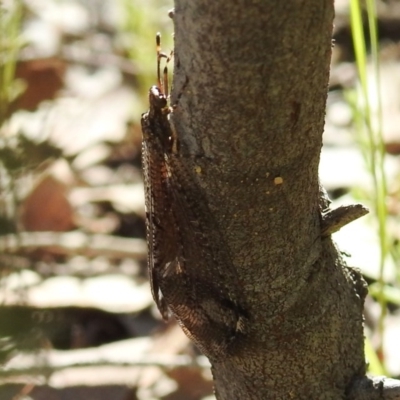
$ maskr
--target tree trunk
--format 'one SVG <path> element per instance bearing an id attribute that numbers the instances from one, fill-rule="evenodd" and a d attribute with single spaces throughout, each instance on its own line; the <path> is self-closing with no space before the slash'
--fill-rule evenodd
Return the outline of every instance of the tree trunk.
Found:
<path id="1" fill-rule="evenodd" d="M 381 398 L 381 387 L 373 389 L 372 382 L 365 379 L 365 371 L 362 309 L 366 290 L 361 275 L 345 265 L 330 237 L 331 229 L 325 227 L 321 211 L 326 207 L 319 188 L 318 173 L 331 54 L 331 39 L 334 10 L 332 0 L 287 1 L 258 0 L 250 1 L 176 0 L 174 17 L 175 33 L 175 65 L 172 97 L 173 111 L 170 115 L 171 133 L 176 141 L 167 158 L 174 196 L 171 207 L 177 209 L 169 221 L 178 225 L 173 234 L 178 245 L 165 246 L 181 255 L 178 263 L 169 263 L 158 283 L 166 301 L 186 332 L 211 360 L 217 399 L 229 400 Z"/>

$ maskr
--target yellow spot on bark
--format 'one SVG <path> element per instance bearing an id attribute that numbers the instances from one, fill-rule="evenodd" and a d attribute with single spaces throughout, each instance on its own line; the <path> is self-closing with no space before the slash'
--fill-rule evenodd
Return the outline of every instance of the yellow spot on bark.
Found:
<path id="1" fill-rule="evenodd" d="M 274 184 L 277 185 L 283 184 L 283 178 L 281 177 L 277 177 L 275 178 L 274 179 Z"/>

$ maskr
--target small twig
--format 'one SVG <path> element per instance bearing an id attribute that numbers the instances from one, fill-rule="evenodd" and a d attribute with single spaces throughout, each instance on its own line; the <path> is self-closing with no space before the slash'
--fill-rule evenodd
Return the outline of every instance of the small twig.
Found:
<path id="1" fill-rule="evenodd" d="M 400 380 L 393 379 L 382 376 L 376 377 L 364 377 L 354 382 L 348 393 L 348 399 L 355 400 L 371 400 L 375 399 L 388 400 L 400 400 Z"/>
<path id="2" fill-rule="evenodd" d="M 20 391 L 20 392 L 15 395 L 12 399 L 13 400 L 22 400 L 27 398 L 27 395 L 29 395 L 35 387 L 36 385 L 32 383 L 29 383 L 25 385 L 24 386 Z"/>
<path id="3" fill-rule="evenodd" d="M 24 360 L 23 367 L 3 368 L 0 372 L 0 378 L 13 378 L 23 376 L 48 376 L 56 372 L 72 368 L 119 367 L 158 367 L 164 369 L 170 369 L 188 367 L 204 369 L 210 368 L 210 364 L 208 360 L 205 356 L 201 356 L 194 358 L 188 356 L 180 355 L 169 356 L 153 355 L 146 354 L 141 357 L 127 361 L 114 361 L 104 358 L 100 358 L 96 360 L 88 361 L 75 361 L 53 360 L 40 360 L 40 358 L 32 356 L 30 360 Z"/>
<path id="4" fill-rule="evenodd" d="M 43 249 L 55 254 L 68 255 L 76 255 L 78 254 L 90 257 L 102 255 L 111 258 L 133 258 L 142 260 L 146 258 L 146 242 L 141 239 L 132 239 L 99 234 L 89 235 L 76 231 L 67 233 L 45 232 L 22 232 L 17 235 L 15 234 L 0 236 L 0 253 L 6 254 Z"/>
<path id="5" fill-rule="evenodd" d="M 348 224 L 361 217 L 369 213 L 369 210 L 361 204 L 355 204 L 353 205 L 341 206 L 337 208 L 322 214 L 321 231 L 321 236 L 325 237 L 329 236 L 338 231 L 343 227 Z"/>

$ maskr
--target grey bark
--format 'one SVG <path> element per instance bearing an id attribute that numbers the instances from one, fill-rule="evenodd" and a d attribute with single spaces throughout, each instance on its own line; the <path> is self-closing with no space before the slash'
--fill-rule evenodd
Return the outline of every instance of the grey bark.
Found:
<path id="1" fill-rule="evenodd" d="M 334 11 L 332 0 L 286 1 L 259 0 L 249 1 L 176 0 L 174 17 L 175 35 L 175 63 L 172 102 L 175 106 L 170 119 L 178 138 L 184 162 L 202 191 L 222 235 L 237 271 L 249 318 L 243 336 L 226 358 L 211 360 L 217 397 L 221 400 L 244 399 L 334 399 L 383 398 L 383 385 L 375 385 L 365 378 L 366 367 L 364 359 L 362 311 L 366 289 L 361 274 L 345 265 L 330 236 L 321 235 L 321 198 L 318 179 L 318 166 L 322 141 L 331 52 L 331 36 Z"/>

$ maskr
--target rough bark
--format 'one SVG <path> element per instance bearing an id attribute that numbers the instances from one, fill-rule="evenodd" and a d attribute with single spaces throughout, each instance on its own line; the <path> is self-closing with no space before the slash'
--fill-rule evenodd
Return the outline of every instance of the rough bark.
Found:
<path id="1" fill-rule="evenodd" d="M 285 1 L 260 0 L 248 1 L 175 0 L 175 63 L 172 102 L 175 106 L 170 120 L 178 139 L 180 156 L 192 180 L 200 187 L 221 235 L 215 239 L 221 247 L 226 246 L 238 275 L 240 290 L 237 294 L 245 305 L 246 322 L 224 357 L 213 357 L 213 337 L 218 331 L 211 326 L 205 327 L 202 348 L 210 356 L 218 399 L 329 399 L 358 398 L 358 386 L 366 387 L 363 342 L 362 310 L 366 289 L 360 274 L 346 266 L 329 236 L 321 235 L 321 199 L 318 177 L 318 166 L 322 141 L 331 51 L 333 0 Z M 201 246 L 196 237 L 187 237 L 185 246 Z M 225 266 L 212 265 L 217 280 Z M 373 398 L 381 398 L 382 387 L 371 391 Z"/>

